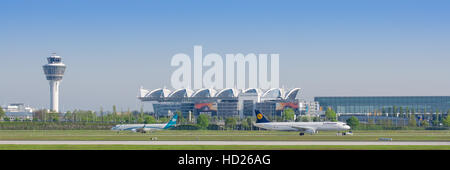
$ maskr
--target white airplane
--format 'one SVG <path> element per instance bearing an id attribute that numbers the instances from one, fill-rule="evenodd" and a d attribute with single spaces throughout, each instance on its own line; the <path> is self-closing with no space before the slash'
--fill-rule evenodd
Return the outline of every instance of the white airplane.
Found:
<path id="1" fill-rule="evenodd" d="M 162 124 L 120 124 L 115 126 L 111 128 L 111 130 L 116 131 L 125 131 L 140 132 L 144 133 L 152 131 L 161 130 L 165 130 L 176 125 L 177 120 L 178 116 L 179 115 L 175 114 L 168 123 Z"/>
<path id="2" fill-rule="evenodd" d="M 305 132 L 311 134 L 316 133 L 319 131 L 342 131 L 349 130 L 350 126 L 343 122 L 271 122 L 265 118 L 265 117 L 260 111 L 256 110 L 255 109 L 256 121 L 255 126 L 261 128 L 270 130 L 289 131 L 300 131 L 300 136 L 303 136 Z"/>

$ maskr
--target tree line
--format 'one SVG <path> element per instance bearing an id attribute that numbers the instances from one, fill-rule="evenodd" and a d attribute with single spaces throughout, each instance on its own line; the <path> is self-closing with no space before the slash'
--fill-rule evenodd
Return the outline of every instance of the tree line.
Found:
<path id="1" fill-rule="evenodd" d="M 128 123 L 150 124 L 157 123 L 165 123 L 169 121 L 170 117 L 164 116 L 154 116 L 147 113 L 143 112 L 142 107 L 140 111 L 134 111 L 118 112 L 115 106 L 113 106 L 113 112 L 105 114 L 101 108 L 99 113 L 94 111 L 78 110 L 68 111 L 65 113 L 56 113 L 45 110 L 38 110 L 33 113 L 33 120 L 28 120 L 22 121 L 29 123 L 16 124 L 17 129 L 27 129 L 27 127 L 37 129 L 44 129 L 54 127 L 57 129 L 83 129 L 82 125 L 89 129 L 109 129 L 114 125 Z M 193 120 L 189 121 L 185 119 L 179 110 L 174 113 L 179 114 L 178 119 L 178 126 L 174 129 L 198 129 L 221 130 L 250 130 L 259 129 L 252 125 L 256 121 L 254 117 L 247 117 L 243 118 L 235 117 L 229 117 L 225 118 L 201 114 Z M 441 124 L 445 127 L 450 127 L 450 117 L 441 114 L 437 114 L 432 119 L 431 123 L 425 119 L 421 119 L 417 120 L 415 116 L 409 116 L 408 122 L 408 126 L 404 127 L 395 126 L 391 120 L 379 120 L 375 123 L 374 119 L 370 119 L 366 122 L 362 123 L 354 116 L 345 121 L 354 129 L 402 129 L 427 128 L 433 126 L 438 126 Z M 283 121 L 309 122 L 330 121 L 337 121 L 337 116 L 334 110 L 328 108 L 324 117 L 312 116 L 307 115 L 295 116 L 295 112 L 292 108 L 287 108 L 278 116 L 273 117 L 266 115 L 269 120 L 278 122 Z M 3 123 L 0 128 L 5 129 L 13 129 L 14 123 Z M 0 108 L 0 119 L 8 121 L 2 108 Z M 46 127 L 44 122 L 51 122 Z M 94 127 L 95 123 L 99 125 Z M 403 110 L 401 107 L 399 110 Z"/>

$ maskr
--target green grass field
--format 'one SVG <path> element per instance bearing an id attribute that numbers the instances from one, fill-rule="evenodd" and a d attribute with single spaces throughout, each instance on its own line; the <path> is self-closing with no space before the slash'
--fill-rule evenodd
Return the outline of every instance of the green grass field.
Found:
<path id="1" fill-rule="evenodd" d="M 105 140 L 110 141 L 133 140 L 139 141 L 148 140 L 153 137 L 157 137 L 158 140 L 163 140 L 167 141 L 174 140 L 184 141 L 191 140 L 226 141 L 375 141 L 379 138 L 391 138 L 395 141 L 450 141 L 450 131 L 446 130 L 438 130 L 434 131 L 428 130 L 409 130 L 385 131 L 381 130 L 361 131 L 354 131 L 354 136 L 337 136 L 335 132 L 319 132 L 319 134 L 299 136 L 297 132 L 263 131 L 220 131 L 198 130 L 188 131 L 190 130 L 174 130 L 160 131 L 149 133 L 136 133 L 125 131 L 119 133 L 107 130 L 0 130 L 0 140 L 79 140 L 83 141 L 92 140 Z"/>

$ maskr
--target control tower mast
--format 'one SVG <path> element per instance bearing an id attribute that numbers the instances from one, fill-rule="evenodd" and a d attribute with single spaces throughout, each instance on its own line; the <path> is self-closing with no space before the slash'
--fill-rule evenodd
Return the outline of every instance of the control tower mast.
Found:
<path id="1" fill-rule="evenodd" d="M 62 63 L 62 58 L 54 53 L 51 56 L 47 58 L 48 64 L 45 64 L 43 67 L 44 72 L 46 76 L 46 78 L 49 82 L 50 86 L 50 110 L 54 112 L 59 112 L 59 86 L 64 74 L 66 67 L 66 65 Z"/>

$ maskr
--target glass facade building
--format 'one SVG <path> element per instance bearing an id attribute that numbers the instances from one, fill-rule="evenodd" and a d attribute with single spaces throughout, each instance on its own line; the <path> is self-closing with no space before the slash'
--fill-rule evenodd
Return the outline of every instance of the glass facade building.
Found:
<path id="1" fill-rule="evenodd" d="M 256 109 L 263 113 L 263 114 L 272 118 L 276 117 L 277 116 L 281 116 L 281 112 L 276 109 L 277 103 L 276 101 L 263 101 L 265 102 L 257 103 L 256 104 Z"/>
<path id="2" fill-rule="evenodd" d="M 239 117 L 239 108 L 238 101 L 236 100 L 223 100 L 217 103 L 218 108 L 217 112 L 217 116 L 220 117 L 224 118 L 229 117 Z"/>
<path id="3" fill-rule="evenodd" d="M 244 100 L 243 103 L 243 115 L 246 117 L 250 117 L 254 115 L 255 106 L 254 101 L 250 100 Z"/>
<path id="4" fill-rule="evenodd" d="M 314 100 L 320 104 L 321 110 L 325 110 L 331 108 L 337 113 L 344 114 L 355 114 L 378 113 L 433 113 L 437 112 L 446 114 L 450 109 L 450 96 L 375 96 L 371 97 L 315 97 Z"/>

